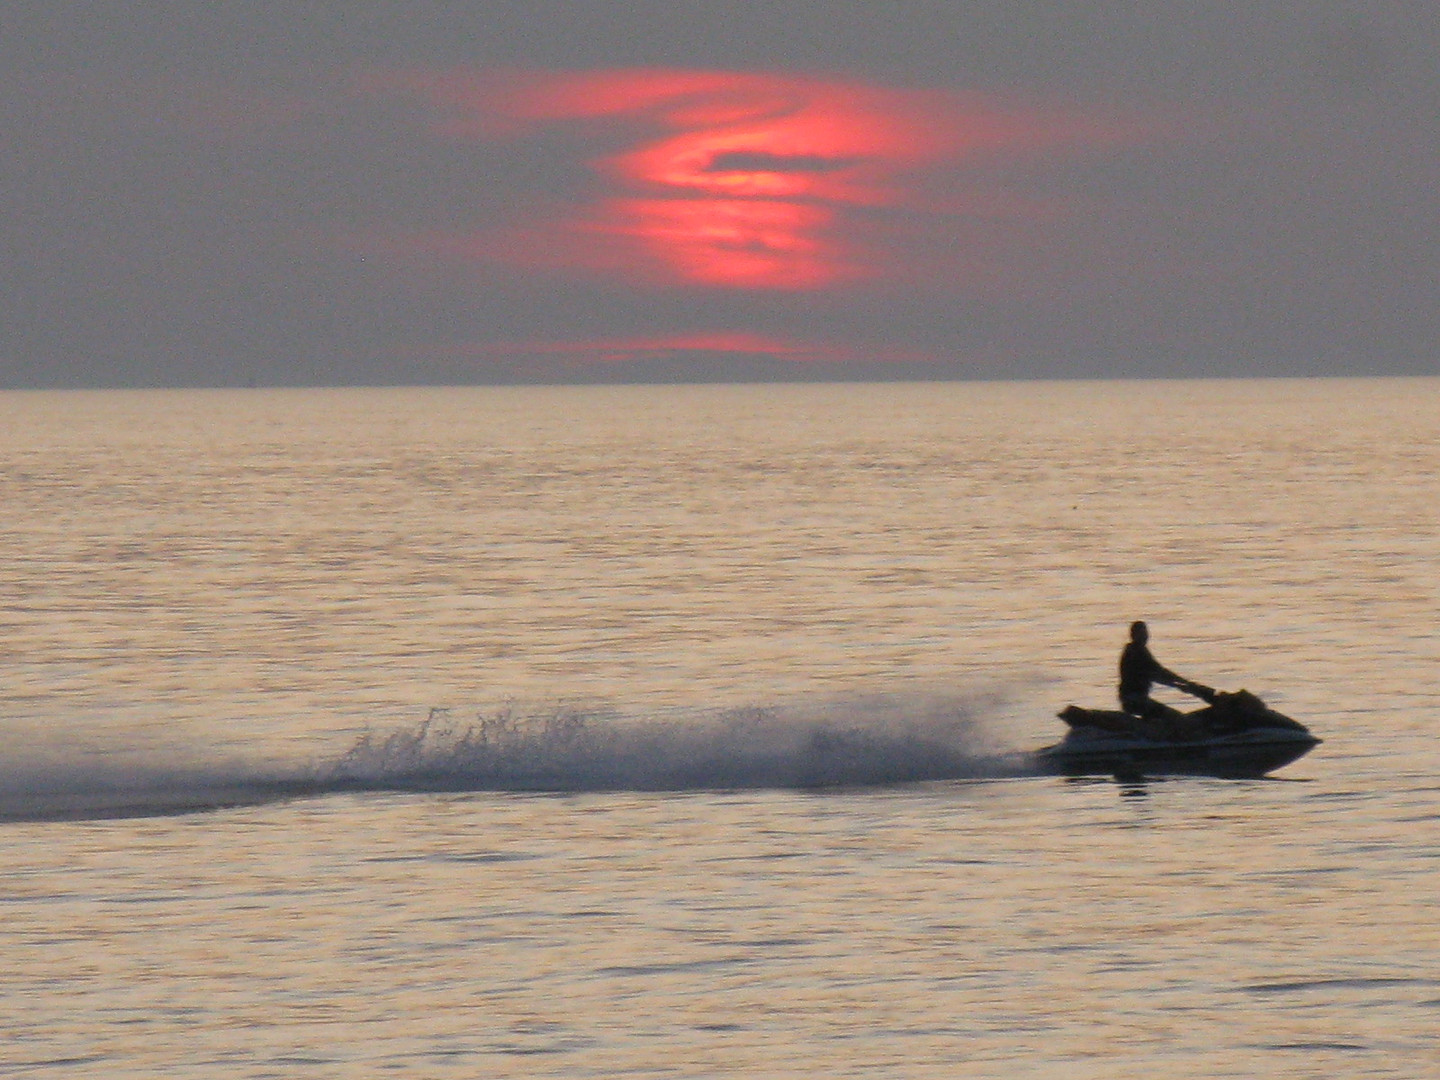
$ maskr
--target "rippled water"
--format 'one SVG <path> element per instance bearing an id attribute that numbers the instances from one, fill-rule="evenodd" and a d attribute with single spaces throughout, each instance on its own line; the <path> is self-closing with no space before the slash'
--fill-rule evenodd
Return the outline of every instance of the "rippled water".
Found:
<path id="1" fill-rule="evenodd" d="M 1440 1058 L 1440 751 L 1435 750 L 1440 380 L 1400 381 L 0 394 L 0 630 L 0 817 L 1 1074 L 21 1076 L 691 1076 L 708 1075 L 1425 1077 Z M 1029 775 L 1025 753 L 1059 736 L 1058 707 L 1108 702 L 1125 623 L 1147 617 L 1160 660 L 1206 683 L 1254 690 L 1327 740 L 1272 781 L 1072 781 Z"/>

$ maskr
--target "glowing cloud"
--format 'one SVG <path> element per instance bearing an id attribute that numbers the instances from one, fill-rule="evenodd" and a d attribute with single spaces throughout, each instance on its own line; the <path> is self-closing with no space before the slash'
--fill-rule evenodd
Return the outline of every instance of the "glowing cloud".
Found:
<path id="1" fill-rule="evenodd" d="M 602 188 L 591 205 L 558 210 L 551 220 L 517 226 L 506 235 L 450 239 L 434 246 L 473 257 L 620 275 L 635 284 L 757 290 L 813 291 L 892 274 L 882 245 L 867 245 L 855 215 L 889 209 L 934 212 L 911 181 L 917 170 L 943 161 L 1117 141 L 1133 134 L 1134 125 L 1100 122 L 1065 110 L 1005 109 L 977 98 L 936 92 L 891 90 L 848 81 L 769 74 L 651 70 L 623 70 L 585 73 L 422 73 L 370 79 L 369 90 L 417 93 L 438 110 L 433 131 L 449 139 L 483 141 L 519 138 L 560 125 L 580 125 L 632 143 L 618 152 L 601 153 L 587 164 Z"/>
<path id="2" fill-rule="evenodd" d="M 872 370 L 902 366 L 917 372 L 933 366 L 937 358 L 926 351 L 887 346 L 838 344 L 738 331 L 692 331 L 568 339 L 540 339 L 479 342 L 448 349 L 448 355 L 485 360 L 490 367 L 503 367 L 531 378 L 565 380 L 581 376 L 678 374 L 692 381 L 705 381 L 705 375 L 727 379 L 734 376 L 739 368 L 755 379 L 780 375 L 805 377 L 806 371 L 867 364 Z M 425 357 L 433 357 L 437 351 L 432 345 L 424 350 Z"/>

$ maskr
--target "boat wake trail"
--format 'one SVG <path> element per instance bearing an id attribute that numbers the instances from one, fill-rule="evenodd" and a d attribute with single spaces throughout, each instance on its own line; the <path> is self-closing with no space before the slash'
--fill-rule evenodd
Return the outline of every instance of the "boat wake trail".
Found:
<path id="1" fill-rule="evenodd" d="M 1023 774 L 1020 756 L 993 749 L 971 709 L 956 702 L 930 702 L 918 709 L 915 700 L 874 699 L 809 708 L 771 709 L 752 708 L 645 721 L 627 720 L 605 710 L 564 707 L 524 716 L 505 711 L 457 725 L 446 711 L 436 710 L 419 727 L 380 738 L 368 734 L 331 766 L 326 780 L 335 786 L 407 790 L 584 791 L 630 790 L 647 791 L 864 786 Z"/>
<path id="2" fill-rule="evenodd" d="M 326 793 L 305 770 L 243 765 L 212 767 L 152 767 L 142 766 L 65 766 L 0 778 L 0 822 L 89 820 L 174 815 L 261 804 Z"/>
<path id="3" fill-rule="evenodd" d="M 173 769 L 46 769 L 40 774 L 0 781 L 0 820 L 56 820 L 174 814 L 352 792 L 520 792 L 691 791 L 778 788 L 840 788 L 1027 775 L 1034 770 L 1027 756 L 998 748 L 980 719 L 991 703 L 905 695 L 786 707 L 678 713 L 636 720 L 607 707 L 562 705 L 524 711 L 508 708 L 463 719 L 441 708 L 413 727 L 365 734 L 326 761 L 292 768 L 240 765 Z"/>

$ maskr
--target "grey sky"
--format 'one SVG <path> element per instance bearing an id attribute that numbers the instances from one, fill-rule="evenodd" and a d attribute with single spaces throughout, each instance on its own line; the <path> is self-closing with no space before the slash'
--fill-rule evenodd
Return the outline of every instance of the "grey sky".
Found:
<path id="1" fill-rule="evenodd" d="M 0 218 L 8 266 L 0 296 L 0 386 L 427 382 L 618 378 L 913 377 L 1431 373 L 1440 370 L 1440 7 L 1416 3 L 798 3 L 781 5 L 547 2 L 20 4 L 0 12 Z M 716 147 L 689 177 L 662 181 L 641 162 L 693 136 Z M 744 218 L 725 258 L 752 260 L 749 270 L 724 269 L 689 231 L 730 226 Z M 753 166 L 757 184 L 799 184 L 793 193 L 719 190 Z M 699 71 L 721 75 L 662 91 L 658 75 Z M 885 133 L 909 125 L 926 131 L 903 146 Z M 585 100 L 606 92 L 624 99 L 599 111 Z M 839 124 L 834 145 L 803 142 Z"/>

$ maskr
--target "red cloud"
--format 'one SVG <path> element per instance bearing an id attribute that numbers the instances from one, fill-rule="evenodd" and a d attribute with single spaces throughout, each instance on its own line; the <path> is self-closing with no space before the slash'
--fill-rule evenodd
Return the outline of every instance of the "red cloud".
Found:
<path id="1" fill-rule="evenodd" d="M 936 357 L 926 351 L 873 345 L 857 346 L 736 331 L 698 331 L 569 339 L 538 339 L 475 343 L 451 348 L 450 354 L 484 359 L 492 365 L 508 366 L 531 377 L 565 378 L 606 368 L 619 371 L 639 365 L 654 365 L 652 372 L 694 373 L 708 364 L 723 363 L 728 371 L 739 357 L 769 365 L 770 372 L 787 371 L 797 373 L 814 366 L 867 365 L 873 370 L 902 365 L 916 371 L 936 364 Z M 423 355 L 433 357 L 437 350 L 427 346 Z"/>
<path id="2" fill-rule="evenodd" d="M 646 284 L 768 290 L 815 290 L 892 274 L 879 246 L 867 243 L 854 215 L 881 208 L 945 212 L 921 198 L 911 180 L 920 169 L 951 161 L 1111 142 L 1134 136 L 1137 125 L 1096 121 L 1074 111 L 1004 108 L 973 96 L 883 88 L 845 80 L 769 74 L 662 70 L 621 70 L 583 73 L 420 73 L 370 80 L 371 90 L 417 92 L 441 112 L 433 123 L 436 133 L 461 141 L 517 138 L 559 123 L 607 126 L 618 133 L 635 132 L 632 146 L 588 163 L 607 189 L 592 206 L 567 209 L 552 220 L 521 225 L 509 235 L 451 239 L 438 246 L 486 258 L 615 274 Z"/>

